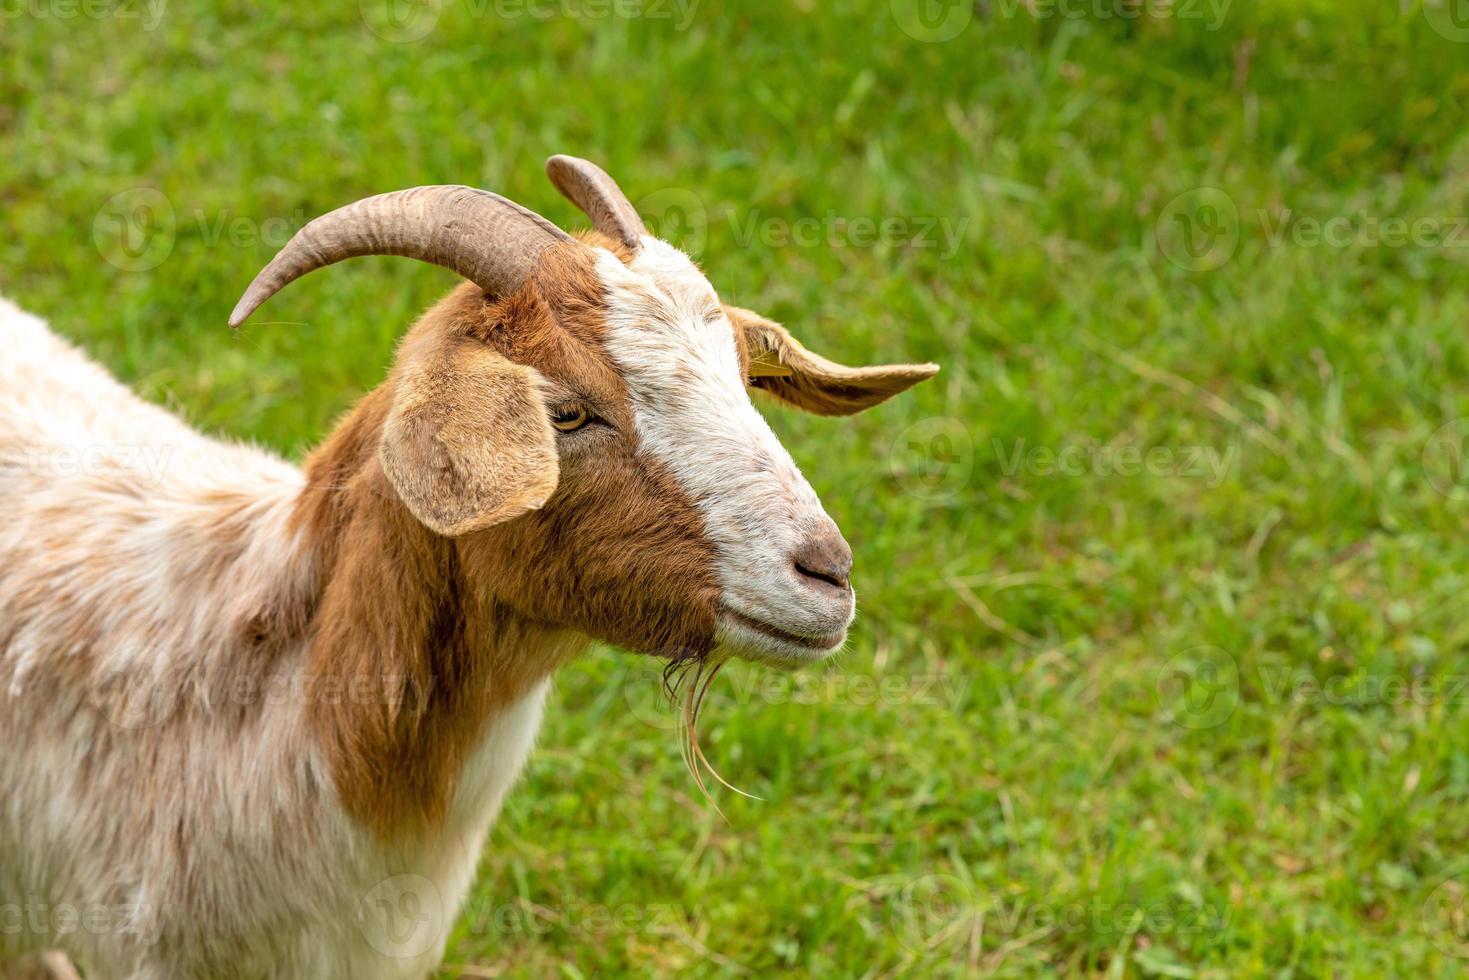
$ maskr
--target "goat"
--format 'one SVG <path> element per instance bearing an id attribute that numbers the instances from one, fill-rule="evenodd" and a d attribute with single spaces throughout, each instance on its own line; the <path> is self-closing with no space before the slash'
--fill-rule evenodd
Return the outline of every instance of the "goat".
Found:
<path id="1" fill-rule="evenodd" d="M 849 414 L 876 404 L 935 373 L 935 365 L 846 368 L 807 351 L 781 325 L 722 301 L 687 256 L 649 233 L 616 183 L 592 163 L 559 155 L 547 163 L 551 180 L 595 225 L 575 236 L 500 196 L 464 187 L 423 187 L 364 199 L 309 222 L 255 279 L 229 320 L 233 328 L 295 278 L 350 257 L 382 253 L 433 262 L 466 278 L 407 331 L 385 383 L 362 398 L 300 469 L 260 449 L 212 440 L 130 392 L 32 316 L 0 302 L 0 708 L 0 961 L 60 949 L 92 976 L 115 980 L 423 977 L 438 966 L 488 832 L 537 735 L 550 676 L 594 639 L 677 662 L 716 663 L 733 656 L 788 669 L 824 658 L 842 644 L 854 614 L 850 548 L 750 399 L 750 387 L 817 414 Z"/>

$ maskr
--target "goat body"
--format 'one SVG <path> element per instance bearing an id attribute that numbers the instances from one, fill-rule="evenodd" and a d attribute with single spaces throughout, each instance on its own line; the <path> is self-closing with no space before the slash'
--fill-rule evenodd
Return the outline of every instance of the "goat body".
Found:
<path id="1" fill-rule="evenodd" d="M 410 256 L 450 267 L 468 279 L 408 330 L 387 381 L 362 398 L 300 470 L 261 450 L 212 440 L 136 397 L 30 315 L 0 300 L 0 746 L 0 960 L 58 946 L 106 980 L 423 977 L 438 964 L 489 829 L 535 738 L 551 674 L 593 639 L 675 661 L 741 657 L 786 668 L 816 662 L 842 646 L 855 613 L 851 548 L 749 397 L 752 388 L 816 414 L 853 414 L 932 376 L 935 365 L 842 366 L 805 350 L 781 325 L 725 303 L 687 255 L 649 235 L 616 183 L 589 162 L 555 156 L 547 173 L 598 225 L 577 238 L 496 194 L 460 187 L 424 187 L 367 198 L 312 221 L 258 276 L 230 319 L 236 326 L 286 284 L 321 266 L 365 253 Z"/>
<path id="2" fill-rule="evenodd" d="M 424 976 L 437 962 L 443 946 L 424 937 L 447 929 L 471 879 L 485 835 L 532 745 L 547 689 L 545 676 L 535 680 L 476 734 L 446 818 L 435 834 L 387 843 L 345 814 L 312 713 L 323 705 L 420 711 L 431 690 L 396 693 L 392 676 L 371 687 L 312 674 L 307 625 L 321 588 L 321 547 L 298 516 L 308 483 L 298 469 L 263 451 L 204 438 L 164 410 L 143 402 L 33 317 L 0 300 L 0 496 L 6 511 L 0 541 L 0 958 L 61 946 L 102 978 L 216 977 L 384 978 Z M 548 665 L 565 656 L 565 637 L 521 635 Z M 431 909 L 436 922 L 395 921 Z"/>

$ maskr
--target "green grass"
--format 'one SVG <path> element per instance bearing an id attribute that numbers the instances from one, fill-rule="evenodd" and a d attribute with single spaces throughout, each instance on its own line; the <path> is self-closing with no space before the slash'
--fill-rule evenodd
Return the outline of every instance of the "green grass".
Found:
<path id="1" fill-rule="evenodd" d="M 413 184 L 462 181 L 499 190 L 569 226 L 583 222 L 541 176 L 543 157 L 564 150 L 597 159 L 692 245 L 726 298 L 769 312 L 822 352 L 844 361 L 935 360 L 946 369 L 935 382 L 849 422 L 767 412 L 856 548 L 862 613 L 848 653 L 828 671 L 791 679 L 736 666 L 712 695 L 703 744 L 727 777 L 765 801 L 719 794 L 728 824 L 699 799 L 652 699 L 656 665 L 600 648 L 562 674 L 534 764 L 496 829 L 445 975 L 740 973 L 1165 976 L 1461 976 L 1469 964 L 1450 915 L 1469 864 L 1468 505 L 1434 432 L 1469 413 L 1468 209 L 1469 45 L 1449 40 L 1414 3 L 1237 1 L 1219 19 L 1031 16 L 1015 3 L 990 0 L 952 41 L 923 43 L 901 31 L 888 2 L 702 2 L 687 17 L 512 16 L 520 5 L 447 0 L 436 28 L 417 43 L 386 43 L 365 26 L 357 4 L 172 3 L 161 17 L 53 17 L 66 0 L 29 0 L 0 19 L 0 291 L 49 319 L 139 389 L 213 432 L 255 439 L 297 457 L 386 369 L 396 336 L 453 278 L 407 261 L 363 260 L 309 278 L 275 299 L 240 339 L 223 322 L 284 228 L 360 196 Z M 769 224 L 828 217 L 943 221 L 962 233 L 956 253 L 836 230 L 836 245 L 789 243 Z M 108 201 L 141 186 L 169 202 L 144 271 L 120 269 Z M 1092 448 L 1174 449 L 1227 463 L 1219 480 L 1194 472 L 1180 454 L 1124 476 Z M 1428 221 L 1458 244 L 1364 242 L 1387 218 Z M 1196 262 L 1181 250 L 1186 232 L 1233 227 L 1238 234 Z M 1308 223 L 1346 215 L 1358 225 L 1347 244 L 1314 245 Z M 1031 451 L 1066 452 L 1068 474 Z"/>

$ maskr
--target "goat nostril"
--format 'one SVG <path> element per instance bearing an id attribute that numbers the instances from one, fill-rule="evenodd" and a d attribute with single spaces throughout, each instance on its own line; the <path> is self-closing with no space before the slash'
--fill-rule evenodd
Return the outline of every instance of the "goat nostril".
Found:
<path id="1" fill-rule="evenodd" d="M 796 570 L 801 576 L 823 581 L 841 589 L 849 588 L 849 580 L 847 576 L 830 571 L 810 567 L 798 560 L 793 563 Z"/>
<path id="2" fill-rule="evenodd" d="M 821 581 L 844 591 L 850 589 L 850 576 L 852 565 L 852 554 L 850 548 L 833 526 L 828 530 L 812 537 L 793 555 L 793 567 L 801 577 Z"/>

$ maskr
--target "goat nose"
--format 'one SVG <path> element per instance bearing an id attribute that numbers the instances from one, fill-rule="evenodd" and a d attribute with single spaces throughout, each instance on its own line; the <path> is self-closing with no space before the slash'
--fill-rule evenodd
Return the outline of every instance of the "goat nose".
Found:
<path id="1" fill-rule="evenodd" d="M 794 568 L 809 584 L 813 584 L 812 580 L 823 582 L 845 591 L 850 588 L 850 576 L 853 563 L 853 555 L 848 544 L 834 525 L 828 525 L 809 536 L 797 550 L 793 557 Z"/>

